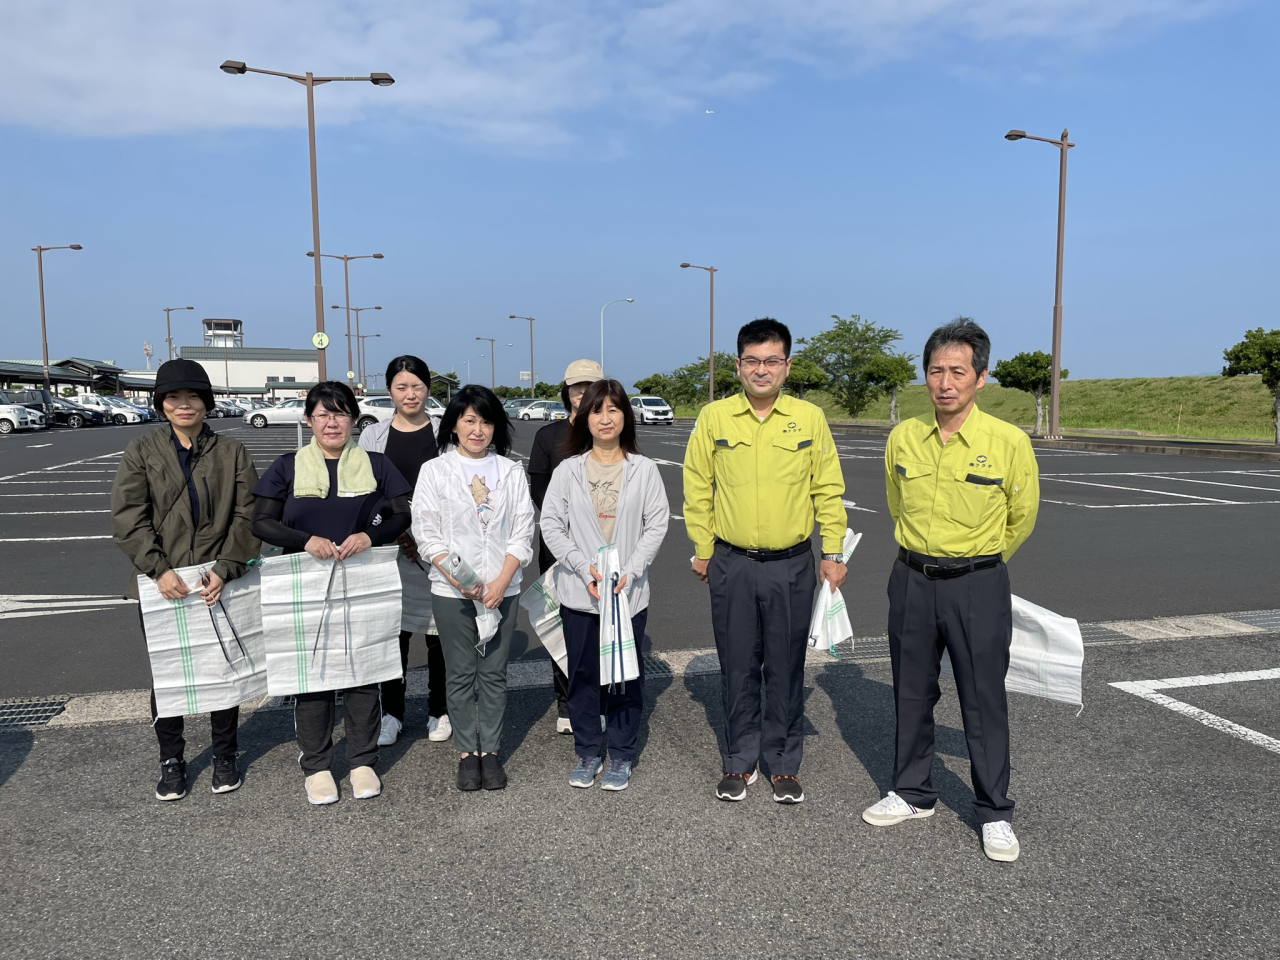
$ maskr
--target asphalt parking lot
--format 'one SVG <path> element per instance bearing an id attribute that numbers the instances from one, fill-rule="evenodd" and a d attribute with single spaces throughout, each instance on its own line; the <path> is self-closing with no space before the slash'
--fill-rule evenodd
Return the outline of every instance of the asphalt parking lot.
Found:
<path id="1" fill-rule="evenodd" d="M 1015 865 L 992 864 L 981 855 L 958 708 L 948 682 L 938 712 L 939 816 L 877 831 L 857 815 L 888 788 L 893 731 L 891 676 L 883 644 L 884 586 L 894 549 L 882 491 L 882 439 L 840 434 L 851 526 L 865 533 L 845 588 L 859 641 L 838 660 L 814 658 L 806 673 L 805 805 L 784 809 L 758 787 L 742 805 L 714 801 L 720 709 L 705 590 L 686 570 L 690 547 L 675 519 L 653 575 L 646 716 L 634 785 L 618 796 L 567 787 L 573 743 L 552 733 L 554 710 L 542 653 L 521 635 L 503 747 L 513 784 L 503 794 L 461 795 L 453 787 L 454 752 L 424 739 L 424 699 L 411 697 L 406 735 L 380 761 L 387 792 L 372 802 L 350 800 L 319 810 L 304 803 L 289 712 L 266 705 L 242 719 L 244 788 L 223 798 L 208 793 L 208 723 L 188 724 L 193 795 L 177 805 L 154 802 L 154 739 L 140 718 L 150 676 L 133 606 L 119 601 L 128 566 L 108 538 L 108 493 L 117 457 L 138 426 L 0 437 L 0 537 L 5 553 L 0 601 L 0 698 L 82 694 L 52 724 L 0 731 L 0 857 L 15 879 L 0 892 L 0 957 L 202 956 L 217 948 L 248 955 L 625 957 L 1275 957 L 1280 840 L 1268 813 L 1280 768 L 1280 579 L 1280 469 L 1243 461 L 1041 450 L 1043 504 L 1037 529 L 1010 567 L 1016 594 L 1081 621 L 1086 642 L 1084 709 L 1011 694 L 1015 820 L 1024 855 Z M 641 428 L 641 449 L 659 461 L 677 515 L 686 426 Z M 260 470 L 296 440 L 294 430 L 217 424 L 249 445 Z"/>

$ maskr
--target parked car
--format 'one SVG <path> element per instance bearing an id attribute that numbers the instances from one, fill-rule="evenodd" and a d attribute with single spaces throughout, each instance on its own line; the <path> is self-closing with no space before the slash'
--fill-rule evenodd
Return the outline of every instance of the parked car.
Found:
<path id="1" fill-rule="evenodd" d="M 28 389 L 26 390 L 12 390 L 0 391 L 0 402 L 24 405 L 30 409 L 40 412 L 44 417 L 47 425 L 52 421 L 53 396 L 47 391 L 42 389 Z"/>
<path id="2" fill-rule="evenodd" d="M 536 401 L 532 398 L 525 397 L 521 398 L 509 398 L 503 401 L 502 406 L 505 412 L 511 417 L 518 417 L 523 409 Z"/>
<path id="3" fill-rule="evenodd" d="M 247 409 L 229 400 L 223 399 L 215 399 L 215 410 L 208 413 L 214 417 L 241 418 L 248 412 Z"/>
<path id="4" fill-rule="evenodd" d="M 674 420 L 673 410 L 666 401 L 658 397 L 643 395 L 631 398 L 630 403 L 637 423 L 663 423 L 672 424 Z"/>
<path id="5" fill-rule="evenodd" d="M 81 406 L 101 413 L 107 422 L 117 424 L 142 423 L 151 419 L 145 411 L 116 396 L 92 394 L 77 396 L 74 402 Z"/>
<path id="6" fill-rule="evenodd" d="M 545 420 L 562 420 L 568 418 L 568 414 L 563 404 L 558 400 L 536 400 L 522 408 L 518 414 L 519 419 L 528 421 L 532 419 Z"/>
<path id="7" fill-rule="evenodd" d="M 51 425 L 78 428 L 88 425 L 92 426 L 109 424 L 111 421 L 106 414 L 98 410 L 89 408 L 63 398 L 55 397 L 51 401 Z"/>
<path id="8" fill-rule="evenodd" d="M 46 425 L 43 414 L 24 405 L 16 403 L 0 403 L 0 435 L 7 435 L 16 431 L 45 429 Z"/>
<path id="9" fill-rule="evenodd" d="M 273 406 L 248 412 L 243 415 L 243 421 L 256 428 L 264 428 L 270 425 L 292 425 L 301 421 L 304 415 L 305 398 L 292 398 L 281 401 Z"/>
<path id="10" fill-rule="evenodd" d="M 395 413 L 394 405 L 390 397 L 365 397 L 358 401 L 359 414 L 356 424 L 356 429 L 362 430 L 371 425 L 391 418 Z"/>

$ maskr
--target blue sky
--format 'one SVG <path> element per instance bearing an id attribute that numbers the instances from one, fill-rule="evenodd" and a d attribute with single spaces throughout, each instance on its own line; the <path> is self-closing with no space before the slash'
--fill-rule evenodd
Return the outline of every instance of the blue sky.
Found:
<path id="1" fill-rule="evenodd" d="M 849 312 L 898 329 L 914 354 L 934 325 L 964 313 L 989 328 L 996 358 L 1050 345 L 1058 154 L 1047 144 L 1003 140 L 1009 127 L 1051 138 L 1070 127 L 1064 362 L 1074 376 L 1151 376 L 1218 372 L 1222 351 L 1251 326 L 1275 327 L 1280 243 L 1276 116 L 1278 14 L 1276 4 L 1241 0 L 730 0 L 373 3 L 232 0 L 207 9 L 124 0 L 34 0 L 0 14 L 0 176 L 8 186 L 0 212 L 3 357 L 39 357 L 34 244 L 83 243 L 84 251 L 45 254 L 51 356 L 79 354 L 141 367 L 144 338 L 163 350 L 164 306 L 195 305 L 174 316 L 179 344 L 196 343 L 201 316 L 242 318 L 250 345 L 307 347 L 313 323 L 304 91 L 282 78 L 222 75 L 216 65 L 228 58 L 271 69 L 342 74 L 390 71 L 397 85 L 333 84 L 318 89 L 322 247 L 329 253 L 385 253 L 352 265 L 352 304 L 384 307 L 366 315 L 371 370 L 399 352 L 417 353 L 439 370 L 489 350 L 474 337 L 498 337 L 497 381 L 511 383 L 528 364 L 528 325 L 507 315 L 535 315 L 538 378 L 555 380 L 571 358 L 599 355 L 599 307 L 615 297 L 636 298 L 608 308 L 608 372 L 628 382 L 706 354 L 706 274 L 677 268 L 680 261 L 717 265 L 717 348 L 732 350 L 737 325 L 759 315 L 778 316 L 800 337 Z M 330 373 L 345 369 L 341 312 L 330 311 Z M 325 300 L 342 303 L 341 264 L 326 260 Z M 488 383 L 488 358 L 472 361 L 473 380 Z"/>

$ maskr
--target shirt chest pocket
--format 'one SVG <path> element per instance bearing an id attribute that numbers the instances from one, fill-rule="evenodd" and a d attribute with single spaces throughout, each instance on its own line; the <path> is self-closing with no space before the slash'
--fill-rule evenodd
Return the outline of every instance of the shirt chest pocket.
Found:
<path id="1" fill-rule="evenodd" d="M 790 485 L 807 485 L 810 475 L 812 438 L 793 436 L 783 436 L 772 439 L 771 456 L 767 471 L 769 480 L 776 483 Z"/>
<path id="2" fill-rule="evenodd" d="M 717 486 L 736 487 L 753 483 L 756 479 L 756 454 L 751 437 L 730 435 L 715 439 L 715 452 L 714 475 Z"/>
<path id="3" fill-rule="evenodd" d="M 898 461 L 895 466 L 901 498 L 901 509 L 904 515 L 926 523 L 933 510 L 936 487 L 934 481 L 934 468 L 932 464 L 916 461 Z"/>
<path id="4" fill-rule="evenodd" d="M 1004 508 L 1006 503 L 1003 485 L 1003 477 L 962 468 L 954 471 L 952 482 L 951 504 L 954 521 L 965 526 L 978 527 L 989 521 L 996 513 Z"/>

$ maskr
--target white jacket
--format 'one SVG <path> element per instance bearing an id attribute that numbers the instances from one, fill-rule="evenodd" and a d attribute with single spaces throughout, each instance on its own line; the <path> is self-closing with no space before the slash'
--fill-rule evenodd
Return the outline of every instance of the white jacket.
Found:
<path id="1" fill-rule="evenodd" d="M 534 508 L 522 463 L 498 456 L 499 483 L 494 495 L 493 512 L 487 527 L 481 525 L 470 489 L 470 476 L 465 473 L 467 461 L 453 447 L 422 466 L 412 500 L 412 534 L 423 558 L 432 558 L 451 550 L 457 552 L 487 584 L 498 576 L 508 554 L 516 558 L 520 564 L 503 596 L 520 594 L 523 567 L 531 561 L 534 529 Z M 461 595 L 433 564 L 430 569 L 432 595 L 463 599 Z"/>

